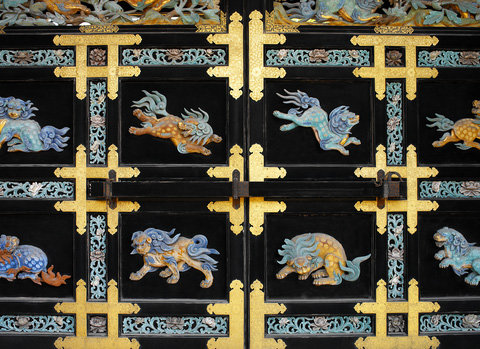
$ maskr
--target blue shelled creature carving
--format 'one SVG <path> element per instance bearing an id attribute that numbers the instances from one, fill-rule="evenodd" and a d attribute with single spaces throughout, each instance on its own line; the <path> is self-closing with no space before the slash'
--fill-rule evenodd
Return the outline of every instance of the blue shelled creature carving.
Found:
<path id="1" fill-rule="evenodd" d="M 461 233 L 452 228 L 444 227 L 436 232 L 433 237 L 437 247 L 441 247 L 444 248 L 435 254 L 435 259 L 440 260 L 439 268 L 447 268 L 451 266 L 454 272 L 459 276 L 469 273 L 465 278 L 465 283 L 476 286 L 480 283 L 480 247 L 473 247 L 474 243 L 469 243 Z"/>
<path id="2" fill-rule="evenodd" d="M 350 281 L 356 281 L 360 275 L 360 263 L 370 258 L 370 254 L 348 261 L 343 247 L 338 240 L 329 235 L 321 233 L 308 233 L 295 236 L 291 239 L 284 239 L 285 243 L 278 252 L 284 258 L 277 263 L 287 265 L 276 274 L 277 279 L 283 279 L 288 275 L 295 272 L 299 274 L 298 280 L 306 280 L 311 274 L 314 280 L 313 284 L 317 286 L 324 285 L 339 285 L 343 280 Z"/>
<path id="3" fill-rule="evenodd" d="M 310 97 L 303 91 L 291 92 L 285 90 L 287 96 L 276 94 L 283 99 L 285 104 L 294 104 L 298 108 L 292 108 L 286 113 L 274 110 L 273 115 L 278 118 L 292 121 L 292 123 L 280 126 L 280 131 L 289 131 L 299 126 L 312 128 L 321 149 L 326 150 L 336 150 L 345 155 L 349 155 L 349 151 L 344 148 L 351 144 L 360 145 L 361 141 L 355 137 L 349 137 L 351 128 L 359 123 L 359 115 L 356 115 L 348 110 L 349 106 L 341 106 L 334 109 L 329 115 L 321 108 L 319 100 L 316 98 Z"/>
<path id="4" fill-rule="evenodd" d="M 66 283 L 65 280 L 71 277 L 69 275 L 53 274 L 53 264 L 47 271 L 48 260 L 47 256 L 40 248 L 29 245 L 20 245 L 20 240 L 15 236 L 7 236 L 3 234 L 0 237 L 0 278 L 4 278 L 11 282 L 17 278 L 22 279 L 30 278 L 35 283 L 40 285 L 44 282 L 53 286 L 59 286 Z"/>
<path id="5" fill-rule="evenodd" d="M 157 91 L 150 93 L 147 91 L 143 91 L 146 96 L 138 101 L 134 101 L 133 107 L 142 108 L 146 110 L 135 109 L 132 114 L 142 122 L 142 128 L 130 127 L 129 132 L 135 135 L 143 135 L 148 134 L 154 137 L 171 140 L 177 148 L 178 152 L 182 154 L 193 153 L 199 153 L 206 156 L 210 155 L 211 151 L 204 146 L 212 142 L 219 143 L 223 140 L 221 137 L 213 133 L 213 129 L 208 123 L 209 117 L 208 113 L 199 108 L 199 111 L 184 109 L 185 114 L 182 114 L 182 118 L 169 114 L 166 109 L 167 101 L 166 97 Z M 164 116 L 158 119 L 156 115 Z"/>
<path id="6" fill-rule="evenodd" d="M 35 116 L 34 111 L 38 110 L 30 100 L 24 101 L 14 97 L 0 98 L 0 148 L 6 141 L 8 147 L 7 151 L 12 152 L 38 152 L 53 149 L 58 152 L 63 151 L 63 148 L 67 146 L 68 137 L 62 137 L 69 131 L 68 127 L 58 129 L 52 126 L 46 126 L 41 128 L 37 121 L 31 120 L 31 117 Z"/>
<path id="7" fill-rule="evenodd" d="M 219 263 L 210 256 L 212 254 L 220 254 L 216 249 L 207 248 L 208 240 L 204 235 L 196 235 L 191 239 L 180 236 L 180 234 L 173 236 L 175 229 L 173 229 L 169 232 L 153 228 L 149 228 L 144 231 L 137 231 L 132 236 L 132 246 L 134 249 L 130 254 L 139 254 L 143 256 L 144 266 L 136 272 L 130 274 L 130 279 L 136 281 L 144 277 L 147 273 L 156 271 L 159 267 L 168 267 L 161 271 L 159 275 L 164 278 L 168 278 L 167 283 L 172 284 L 177 283 L 180 277 L 179 272 L 187 271 L 192 267 L 200 271 L 205 275 L 205 279 L 199 284 L 203 288 L 209 288 L 213 283 L 213 278 L 212 271 L 216 271 L 216 264 Z"/>

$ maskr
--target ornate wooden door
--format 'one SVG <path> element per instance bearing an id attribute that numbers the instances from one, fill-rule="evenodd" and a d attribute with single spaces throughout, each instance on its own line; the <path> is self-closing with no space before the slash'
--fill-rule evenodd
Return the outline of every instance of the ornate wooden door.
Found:
<path id="1" fill-rule="evenodd" d="M 170 346 L 185 348 L 302 348 L 333 345 L 342 348 L 431 348 L 474 347 L 480 330 L 479 299 L 480 250 L 476 246 L 480 188 L 480 125 L 478 4 L 468 0 L 454 4 L 413 1 L 382 5 L 378 2 L 262 1 L 69 1 L 9 1 L 0 5 L 0 177 L 1 230 L 0 235 L 0 343 L 5 349 L 20 345 L 43 348 L 128 348 Z"/>

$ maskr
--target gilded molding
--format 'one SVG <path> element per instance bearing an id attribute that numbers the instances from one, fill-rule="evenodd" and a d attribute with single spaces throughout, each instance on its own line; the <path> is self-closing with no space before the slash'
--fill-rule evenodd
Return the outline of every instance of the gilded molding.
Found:
<path id="1" fill-rule="evenodd" d="M 377 282 L 376 297 L 376 302 L 357 303 L 354 308 L 358 313 L 369 314 L 375 314 L 376 319 L 375 324 L 376 332 L 375 336 L 364 338 L 360 338 L 355 342 L 355 346 L 360 349 L 375 348 L 381 349 L 394 348 L 416 348 L 420 349 L 437 348 L 441 342 L 435 337 L 419 336 L 419 313 L 426 313 L 437 312 L 440 308 L 439 303 L 425 302 L 419 302 L 419 294 L 418 283 L 415 279 L 411 279 L 409 283 L 408 294 L 408 302 L 401 302 L 397 301 L 391 302 L 387 302 L 387 290 L 385 281 L 382 279 Z M 387 314 L 400 314 L 404 313 L 408 314 L 408 336 L 387 336 Z"/>
<path id="2" fill-rule="evenodd" d="M 207 310 L 209 314 L 222 315 L 229 315 L 229 337 L 223 338 L 211 338 L 207 343 L 207 347 L 210 349 L 244 349 L 244 291 L 242 290 L 243 286 L 242 282 L 238 280 L 235 280 L 230 283 L 229 303 L 225 304 L 226 303 L 209 304 Z"/>
<path id="3" fill-rule="evenodd" d="M 87 212 L 107 212 L 107 228 L 112 235 L 116 233 L 118 224 L 118 213 L 136 211 L 141 207 L 137 202 L 125 201 L 118 201 L 115 209 L 111 209 L 106 201 L 98 200 L 87 200 L 87 179 L 93 178 L 102 179 L 109 179 L 109 170 L 115 170 L 117 178 L 128 178 L 137 177 L 140 172 L 137 168 L 119 167 L 118 162 L 118 155 L 116 146 L 112 145 L 109 148 L 107 167 L 87 167 L 87 160 L 84 146 L 80 144 L 77 148 L 75 167 L 71 167 L 57 168 L 54 173 L 57 177 L 75 179 L 75 200 L 56 202 L 55 207 L 57 211 L 76 213 L 76 220 L 77 232 L 82 236 L 86 229 Z"/>
<path id="4" fill-rule="evenodd" d="M 386 85 L 386 79 L 391 78 L 404 78 L 407 95 L 408 100 L 412 100 L 416 98 L 417 84 L 417 79 L 435 78 L 439 72 L 434 68 L 417 67 L 416 48 L 418 46 L 426 47 L 438 44 L 438 39 L 434 36 L 413 36 L 391 35 L 386 36 L 380 35 L 360 35 L 351 37 L 352 44 L 360 46 L 374 46 L 374 67 L 367 67 L 355 68 L 353 72 L 356 77 L 367 78 L 373 78 L 375 81 L 375 89 L 377 98 L 381 100 L 385 97 Z M 405 48 L 405 67 L 385 67 L 385 47 L 398 46 Z"/>
<path id="5" fill-rule="evenodd" d="M 114 25 L 110 24 L 108 25 L 96 25 L 80 26 L 79 28 L 80 32 L 85 33 L 114 33 L 118 32 L 119 28 L 117 25 Z"/>
<path id="6" fill-rule="evenodd" d="M 207 71 L 208 75 L 212 77 L 225 77 L 229 78 L 229 85 L 231 89 L 230 93 L 233 98 L 237 99 L 243 94 L 242 89 L 244 84 L 243 79 L 243 24 L 241 23 L 242 17 L 236 12 L 230 16 L 231 23 L 228 28 L 228 34 L 212 34 L 207 37 L 207 41 L 212 44 L 223 45 L 229 45 L 228 54 L 228 66 L 222 66 L 210 67 Z"/>
<path id="7" fill-rule="evenodd" d="M 249 31 L 249 87 L 251 91 L 250 96 L 254 101 L 258 101 L 262 99 L 263 95 L 264 83 L 264 78 L 283 78 L 286 74 L 285 68 L 265 67 L 264 64 L 264 50 L 263 46 L 267 44 L 273 45 L 278 44 L 284 44 L 287 38 L 282 34 L 265 34 L 262 21 L 263 15 L 258 11 L 254 11 L 250 14 Z"/>
<path id="8" fill-rule="evenodd" d="M 286 209 L 286 204 L 281 201 L 266 201 L 261 197 L 249 197 L 249 216 L 250 230 L 252 234 L 258 236 L 263 232 L 264 217 L 265 213 L 271 213 L 284 212 Z M 286 171 L 284 168 L 272 167 L 265 167 L 264 164 L 263 148 L 259 144 L 255 144 L 250 147 L 249 164 L 249 181 L 254 182 L 262 182 L 266 179 L 284 178 L 286 175 Z"/>
<path id="9" fill-rule="evenodd" d="M 229 220 L 232 225 L 231 228 L 232 232 L 236 235 L 240 234 L 243 230 L 243 226 L 245 213 L 244 206 L 244 199 L 240 197 L 240 204 L 238 208 L 234 208 L 233 200 L 231 197 L 228 201 L 222 201 L 210 202 L 207 207 L 211 211 L 229 213 Z M 231 183 L 232 179 L 233 170 L 238 170 L 240 173 L 240 181 L 244 181 L 244 159 L 242 155 L 243 150 L 239 145 L 234 145 L 230 150 L 231 155 L 229 159 L 229 167 L 217 167 L 208 169 L 207 173 L 210 177 L 221 178 L 227 178 Z"/>
<path id="10" fill-rule="evenodd" d="M 414 32 L 414 28 L 411 26 L 375 26 L 374 31 L 379 34 L 411 34 Z"/>
<path id="11" fill-rule="evenodd" d="M 263 290 L 263 285 L 259 280 L 255 280 L 250 287 L 252 290 L 250 293 L 250 349 L 263 349 L 267 348 L 272 349 L 282 349 L 287 347 L 285 343 L 282 339 L 276 340 L 273 338 L 265 338 L 265 315 L 275 315 L 280 313 L 283 314 L 287 309 L 284 304 L 274 303 L 265 303 L 265 296 Z"/>
<path id="12" fill-rule="evenodd" d="M 408 231 L 412 234 L 416 233 L 417 227 L 418 212 L 435 211 L 439 206 L 436 201 L 418 200 L 418 179 L 434 177 L 438 174 L 438 170 L 433 167 L 417 167 L 417 156 L 416 149 L 412 144 L 408 148 L 406 166 L 387 166 L 385 148 L 382 144 L 377 147 L 376 160 L 376 167 L 369 167 L 357 168 L 354 173 L 357 177 L 368 178 L 376 178 L 378 170 L 382 170 L 386 172 L 398 172 L 403 180 L 407 180 L 407 200 L 387 200 L 384 209 L 378 208 L 376 201 L 360 201 L 355 204 L 355 208 L 359 211 L 370 212 L 376 212 L 377 229 L 380 234 L 384 234 L 386 230 L 388 212 L 407 212 L 407 219 Z"/>
<path id="13" fill-rule="evenodd" d="M 113 279 L 108 283 L 107 298 L 107 302 L 87 302 L 86 282 L 81 278 L 77 283 L 76 294 L 76 302 L 72 303 L 67 302 L 55 304 L 55 310 L 60 313 L 75 314 L 76 332 L 76 336 L 72 337 L 58 338 L 54 344 L 56 348 L 72 349 L 81 348 L 112 348 L 121 349 L 133 348 L 137 349 L 141 346 L 135 338 L 131 340 L 125 337 L 119 338 L 118 334 L 119 314 L 127 314 L 138 313 L 140 308 L 137 304 L 127 303 L 119 303 L 117 283 Z M 107 337 L 87 337 L 87 314 L 107 314 Z"/>
<path id="14" fill-rule="evenodd" d="M 5 31 L 4 31 L 6 27 L 7 26 L 0 26 L 0 34 L 5 34 Z"/>
<path id="15" fill-rule="evenodd" d="M 297 33 L 301 32 L 298 29 L 299 25 L 295 24 L 279 24 L 275 22 L 275 11 L 270 12 L 270 14 L 267 10 L 265 13 L 265 31 L 268 33 Z"/>
<path id="16" fill-rule="evenodd" d="M 196 32 L 199 33 L 224 33 L 227 31 L 227 27 L 226 14 L 222 11 L 220 11 L 220 24 L 196 24 L 197 29 Z"/>
<path id="17" fill-rule="evenodd" d="M 55 68 L 54 73 L 57 77 L 70 78 L 75 78 L 76 84 L 77 98 L 82 99 L 86 98 L 87 84 L 87 78 L 107 78 L 107 83 L 108 97 L 113 100 L 117 97 L 119 77 L 127 77 L 138 76 L 141 72 L 139 66 L 119 66 L 119 45 L 129 45 L 140 44 L 141 40 L 140 35 L 126 34 L 101 34 L 97 35 L 65 35 L 55 36 L 54 43 L 58 46 L 76 46 L 76 67 L 59 67 Z M 107 65 L 103 66 L 87 66 L 88 50 L 87 46 L 107 46 Z"/>

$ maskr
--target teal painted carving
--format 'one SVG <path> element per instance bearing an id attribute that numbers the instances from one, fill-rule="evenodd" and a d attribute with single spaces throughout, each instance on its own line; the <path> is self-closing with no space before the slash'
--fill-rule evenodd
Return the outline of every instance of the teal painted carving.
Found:
<path id="1" fill-rule="evenodd" d="M 420 331 L 424 333 L 439 332 L 476 332 L 480 331 L 480 317 L 476 314 L 437 314 L 433 315 L 420 315 Z"/>
<path id="2" fill-rule="evenodd" d="M 441 247 L 444 248 L 435 254 L 435 259 L 440 260 L 439 268 L 447 268 L 451 266 L 454 272 L 459 276 L 469 273 L 465 278 L 465 283 L 476 286 L 480 283 L 480 247 L 473 247 L 474 243 L 469 243 L 461 233 L 452 228 L 444 227 L 436 232 L 433 237 L 437 247 Z"/>
<path id="3" fill-rule="evenodd" d="M 74 194 L 74 186 L 73 182 L 18 182 L 0 181 L 0 198 L 24 198 L 47 199 L 64 199 L 73 198 Z"/>
<path id="4" fill-rule="evenodd" d="M 222 65 L 226 65 L 226 51 L 222 49 L 153 49 L 124 49 L 122 52 L 122 64 L 129 66 L 138 66 L 159 65 L 164 66 L 175 65 L 212 65 L 217 66 Z"/>
<path id="5" fill-rule="evenodd" d="M 0 332 L 9 333 L 53 333 L 53 334 L 60 333 L 75 333 L 75 320 L 73 316 L 58 316 L 42 315 L 38 316 L 26 315 L 0 315 Z"/>
<path id="6" fill-rule="evenodd" d="M 90 259 L 89 268 L 90 274 L 89 278 L 90 284 L 90 294 L 89 292 L 90 299 L 106 299 L 107 291 L 107 265 L 105 260 L 106 250 L 106 215 L 89 215 L 89 235 Z"/>
<path id="7" fill-rule="evenodd" d="M 434 51 L 420 51 L 418 55 L 418 66 L 435 67 L 480 67 L 480 51 L 440 51 L 436 50 Z"/>
<path id="8" fill-rule="evenodd" d="M 370 316 L 317 316 L 313 317 L 297 316 L 290 316 L 286 317 L 267 317 L 266 324 L 268 334 L 309 335 L 335 334 L 368 333 L 372 333 L 372 320 Z"/>
<path id="9" fill-rule="evenodd" d="M 139 119 L 142 123 L 143 128 L 129 127 L 129 133 L 136 135 L 143 135 L 147 134 L 157 138 L 170 139 L 177 148 L 178 152 L 182 154 L 193 153 L 199 153 L 206 156 L 210 155 L 211 151 L 203 146 L 212 142 L 219 143 L 223 140 L 221 137 L 213 133 L 213 129 L 208 123 L 209 117 L 208 113 L 199 108 L 199 111 L 184 109 L 185 114 L 182 114 L 182 118 L 169 114 L 166 110 L 166 106 L 167 102 L 166 97 L 157 91 L 149 92 L 143 91 L 147 96 L 138 101 L 134 101 L 133 107 L 144 108 L 146 110 L 135 109 L 133 115 Z M 163 117 L 157 119 L 156 115 L 162 115 Z"/>
<path id="10" fill-rule="evenodd" d="M 388 214 L 387 218 L 388 230 L 388 241 L 387 245 L 388 249 L 388 280 L 387 297 L 391 299 L 405 299 L 404 286 L 404 216 L 401 214 Z"/>
<path id="11" fill-rule="evenodd" d="M 352 261 L 348 261 L 343 246 L 336 239 L 329 235 L 320 233 L 308 233 L 299 235 L 291 239 L 284 239 L 285 243 L 278 252 L 283 258 L 277 263 L 288 264 L 276 274 L 277 279 L 283 279 L 291 273 L 299 273 L 298 280 L 305 280 L 311 275 L 314 280 L 313 284 L 317 286 L 324 285 L 339 285 L 343 280 L 350 281 L 356 281 L 360 275 L 360 263 L 370 258 L 371 254 L 356 258 Z"/>
<path id="12" fill-rule="evenodd" d="M 53 274 L 53 265 L 47 270 L 48 259 L 46 255 L 40 248 L 29 245 L 19 245 L 20 241 L 16 236 L 7 236 L 3 234 L 0 237 L 0 278 L 4 278 L 10 281 L 17 279 L 24 279 L 29 278 L 35 283 L 40 285 L 44 282 L 53 286 L 59 286 L 66 283 L 65 280 L 71 277 L 69 275 Z"/>
<path id="13" fill-rule="evenodd" d="M 0 25 L 39 26 L 52 26 L 77 25 L 86 23 L 96 25 L 115 24 L 119 25 L 136 24 L 146 25 L 151 24 L 177 24 L 181 25 L 198 24 L 219 24 L 219 0 L 213 0 L 82 0 L 5 0 L 0 6 Z"/>
<path id="14" fill-rule="evenodd" d="M 407 0 L 403 1 L 395 0 L 385 4 L 382 0 L 299 0 L 290 2 L 274 2 L 275 20 L 278 24 L 293 23 L 299 23 L 311 25 L 372 25 L 415 26 L 478 26 L 480 19 L 480 3 L 473 1 L 454 1 Z"/>
<path id="15" fill-rule="evenodd" d="M 210 256 L 212 254 L 220 254 L 216 249 L 207 248 L 208 240 L 204 235 L 196 235 L 191 239 L 180 236 L 180 234 L 173 236 L 175 229 L 173 229 L 169 232 L 153 228 L 149 228 L 144 231 L 138 231 L 133 234 L 132 239 L 133 254 L 139 254 L 143 256 L 144 266 L 137 272 L 131 273 L 130 279 L 136 281 L 144 277 L 147 273 L 156 271 L 159 267 L 167 267 L 158 274 L 164 278 L 168 278 L 167 283 L 172 284 L 177 283 L 180 277 L 180 273 L 188 270 L 191 268 L 197 269 L 205 275 L 205 279 L 199 284 L 203 288 L 209 288 L 213 283 L 213 278 L 212 271 L 216 271 L 216 264 L 219 263 Z"/>
<path id="16" fill-rule="evenodd" d="M 403 164 L 403 119 L 402 100 L 403 92 L 401 83 L 387 83 L 386 87 L 387 105 L 387 115 L 388 119 L 387 124 L 387 165 L 399 165 Z"/>
<path id="17" fill-rule="evenodd" d="M 30 101 L 26 101 L 12 97 L 4 98 L 0 97 L 0 148 L 6 141 L 8 147 L 7 151 L 12 152 L 38 152 L 53 149 L 58 152 L 62 151 L 68 145 L 64 142 L 68 141 L 69 137 L 61 137 L 68 132 L 69 128 L 67 127 L 60 129 L 50 126 L 41 127 L 38 123 L 30 118 L 34 116 L 33 111 L 39 110 Z"/>
<path id="18" fill-rule="evenodd" d="M 57 49 L 59 50 L 0 50 L 0 66 L 74 66 L 75 62 L 74 63 L 75 52 L 72 50 L 66 49 L 68 50 Z"/>
<path id="19" fill-rule="evenodd" d="M 106 118 L 106 81 L 95 82 L 91 81 L 89 85 L 90 122 L 89 133 L 89 160 L 90 164 L 105 164 L 106 160 L 106 128 L 105 124 Z"/>
<path id="20" fill-rule="evenodd" d="M 355 137 L 349 137 L 351 128 L 359 123 L 359 115 L 356 115 L 348 110 L 348 106 L 341 106 L 334 109 L 329 115 L 321 108 L 319 100 L 316 98 L 310 97 L 303 91 L 291 92 L 285 90 L 287 96 L 276 94 L 284 100 L 283 103 L 288 104 L 294 104 L 298 108 L 292 108 L 286 113 L 274 110 L 273 115 L 278 118 L 291 121 L 293 123 L 282 125 L 280 131 L 289 131 L 299 126 L 304 127 L 312 128 L 321 149 L 326 150 L 336 150 L 345 155 L 349 155 L 349 151 L 344 148 L 351 144 L 360 145 L 361 141 Z"/>
<path id="21" fill-rule="evenodd" d="M 419 186 L 420 190 L 420 198 L 470 198 L 474 199 L 476 198 L 480 198 L 480 182 L 476 181 L 466 181 L 462 182 L 458 181 L 422 181 Z"/>
<path id="22" fill-rule="evenodd" d="M 455 122 L 435 112 L 436 118 L 427 118 L 427 120 L 433 123 L 426 126 L 431 127 L 437 127 L 437 130 L 443 132 L 452 130 L 449 132 L 445 132 L 441 139 L 432 143 L 433 147 L 441 147 L 450 142 L 458 142 L 463 141 L 463 144 L 455 144 L 460 150 L 467 150 L 473 147 L 480 150 L 480 143 L 474 141 L 480 137 L 480 101 L 474 99 L 472 112 L 475 116 L 475 119 L 467 118 L 461 119 Z"/>
<path id="23" fill-rule="evenodd" d="M 367 50 L 327 50 L 323 49 L 305 50 L 283 49 L 278 50 L 272 49 L 267 51 L 266 56 L 267 57 L 266 66 L 348 66 L 370 66 L 370 52 Z"/>
<path id="24" fill-rule="evenodd" d="M 218 335 L 228 335 L 228 317 L 223 316 L 207 317 L 139 317 L 125 316 L 122 321 L 122 334 L 128 335 L 135 334 L 184 334 L 207 335 L 215 334 Z"/>

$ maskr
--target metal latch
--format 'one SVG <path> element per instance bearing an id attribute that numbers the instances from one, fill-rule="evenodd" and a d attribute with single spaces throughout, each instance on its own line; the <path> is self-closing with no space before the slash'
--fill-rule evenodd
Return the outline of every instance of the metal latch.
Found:
<path id="1" fill-rule="evenodd" d="M 235 169 L 232 174 L 232 188 L 233 208 L 237 210 L 240 206 L 240 198 L 243 197 L 248 197 L 249 195 L 249 182 L 244 182 L 240 181 L 240 173 L 238 169 Z"/>
<path id="2" fill-rule="evenodd" d="M 386 200 L 390 198 L 399 198 L 400 194 L 400 182 L 404 182 L 402 178 L 398 172 L 391 171 L 387 173 L 380 169 L 377 173 L 377 179 L 378 180 L 374 181 L 376 187 L 383 187 L 383 195 L 376 198 L 377 206 L 380 209 L 384 209 Z M 398 180 L 394 181 L 392 178 L 393 175 L 397 176 Z"/>
<path id="3" fill-rule="evenodd" d="M 117 199 L 112 196 L 112 183 L 116 181 L 116 173 L 114 170 L 110 170 L 108 174 L 109 174 L 109 176 L 106 180 L 104 184 L 104 191 L 106 200 L 108 205 L 110 209 L 115 209 L 117 206 Z"/>

